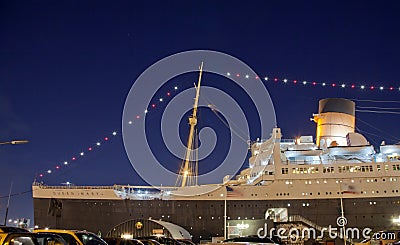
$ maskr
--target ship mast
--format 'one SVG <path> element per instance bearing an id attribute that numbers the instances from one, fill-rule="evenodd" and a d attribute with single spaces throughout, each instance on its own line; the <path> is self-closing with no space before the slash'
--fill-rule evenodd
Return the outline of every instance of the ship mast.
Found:
<path id="1" fill-rule="evenodd" d="M 190 127 L 189 135 L 187 143 L 187 149 L 185 154 L 185 158 L 180 174 L 178 178 L 182 177 L 182 181 L 181 186 L 183 187 L 187 185 L 187 178 L 193 178 L 193 177 L 197 178 L 197 173 L 193 174 L 192 168 L 190 166 L 191 157 L 193 149 L 193 144 L 195 131 L 195 127 L 197 124 L 197 111 L 199 96 L 201 80 L 202 76 L 203 63 L 202 61 L 200 68 L 198 82 L 196 88 L 196 94 L 195 101 L 194 103 L 192 116 L 189 117 L 189 121 Z M 197 172 L 197 168 L 196 166 L 196 170 Z"/>

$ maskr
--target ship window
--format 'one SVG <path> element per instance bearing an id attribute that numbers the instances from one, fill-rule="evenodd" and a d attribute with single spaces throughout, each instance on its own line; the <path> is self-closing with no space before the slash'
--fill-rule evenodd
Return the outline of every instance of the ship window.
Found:
<path id="1" fill-rule="evenodd" d="M 330 167 L 324 167 L 323 169 L 323 173 L 334 173 L 334 167 L 332 166 Z"/>
<path id="2" fill-rule="evenodd" d="M 380 165 L 377 165 L 377 170 L 379 173 L 381 169 Z"/>
<path id="3" fill-rule="evenodd" d="M 288 168 L 282 168 L 282 174 L 288 174 Z"/>

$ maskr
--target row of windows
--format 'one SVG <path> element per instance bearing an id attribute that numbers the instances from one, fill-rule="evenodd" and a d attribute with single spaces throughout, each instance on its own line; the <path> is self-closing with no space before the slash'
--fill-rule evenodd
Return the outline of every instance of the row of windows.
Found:
<path id="1" fill-rule="evenodd" d="M 342 173 L 347 173 L 352 172 L 350 173 L 361 172 L 374 172 L 373 165 L 365 165 L 363 166 L 338 166 L 337 172 Z M 303 174 L 316 173 L 320 172 L 318 167 L 295 167 L 297 168 L 292 168 L 292 173 L 295 174 Z M 323 167 L 322 172 L 325 173 L 335 173 L 335 167 L 333 166 L 326 166 L 328 167 Z M 391 166 L 394 171 L 400 171 L 400 164 L 395 164 Z M 282 168 L 281 170 L 282 174 L 288 174 L 289 172 L 289 168 Z M 381 165 L 376 165 L 376 169 L 379 173 L 381 170 Z M 385 171 L 389 171 L 389 165 L 384 165 L 384 169 Z"/>
<path id="2" fill-rule="evenodd" d="M 323 180 L 313 180 L 315 181 L 309 180 L 305 180 L 305 184 L 308 185 L 314 184 L 318 184 L 322 183 L 326 184 L 329 182 L 325 179 Z M 367 179 L 359 180 L 360 184 L 363 180 L 366 181 L 368 183 L 378 182 L 378 179 L 376 178 L 370 178 L 372 179 Z M 391 177 L 387 179 L 391 182 L 397 182 L 397 178 L 393 177 Z M 287 180 L 286 179 L 285 184 L 290 185 L 294 184 L 292 180 Z M 336 184 L 341 183 L 343 183 L 343 180 L 336 180 Z M 386 178 L 382 178 L 382 181 L 385 182 L 386 182 Z M 353 178 L 351 181 L 351 183 L 353 183 L 355 182 Z"/>

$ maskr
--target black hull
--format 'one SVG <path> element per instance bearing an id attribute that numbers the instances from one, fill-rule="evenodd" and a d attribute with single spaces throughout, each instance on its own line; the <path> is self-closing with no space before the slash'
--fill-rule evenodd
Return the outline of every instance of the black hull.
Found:
<path id="1" fill-rule="evenodd" d="M 131 219 L 160 219 L 180 225 L 189 231 L 193 236 L 193 241 L 208 240 L 216 236 L 223 236 L 224 216 L 224 201 L 217 201 L 211 200 L 207 201 L 197 200 L 189 201 L 167 200 L 93 200 L 71 199 L 54 199 L 34 198 L 34 213 L 35 225 L 42 227 L 73 229 L 85 229 L 93 232 L 107 234 L 114 226 Z M 299 215 L 320 226 L 326 227 L 331 226 L 337 227 L 336 220 L 341 214 L 340 199 L 319 199 L 305 200 L 285 200 L 227 201 L 227 215 L 229 220 L 264 219 L 267 208 L 287 208 L 289 216 Z M 387 198 L 343 199 L 345 216 L 348 221 L 347 227 L 368 228 L 375 230 L 393 229 L 392 218 L 400 216 L 400 198 Z"/>

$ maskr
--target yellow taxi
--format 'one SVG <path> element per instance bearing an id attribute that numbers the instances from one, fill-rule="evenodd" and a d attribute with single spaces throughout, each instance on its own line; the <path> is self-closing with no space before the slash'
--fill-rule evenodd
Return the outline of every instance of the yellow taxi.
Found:
<path id="1" fill-rule="evenodd" d="M 39 244 L 35 236 L 35 234 L 30 233 L 28 230 L 16 227 L 4 226 L 0 226 L 0 245 L 39 245 Z"/>
<path id="2" fill-rule="evenodd" d="M 72 230 L 54 229 L 35 229 L 33 232 L 37 234 L 56 234 L 60 236 L 70 245 L 107 245 L 107 243 L 102 239 L 95 234 L 87 231 Z"/>

